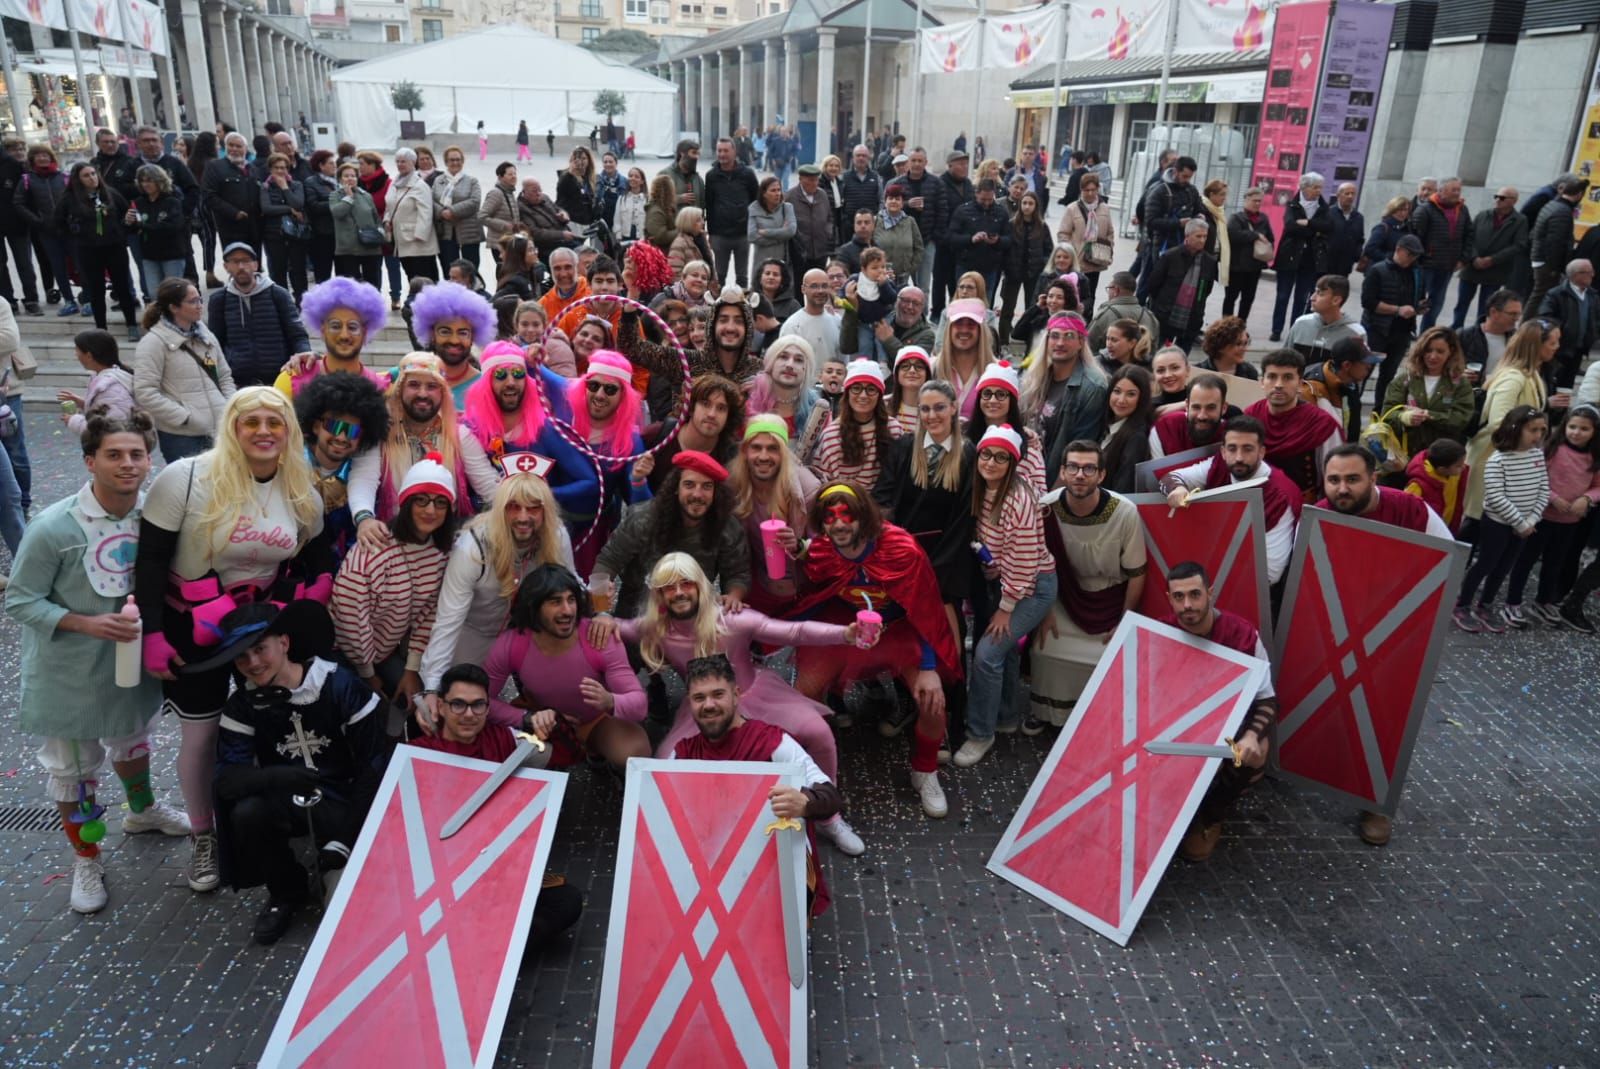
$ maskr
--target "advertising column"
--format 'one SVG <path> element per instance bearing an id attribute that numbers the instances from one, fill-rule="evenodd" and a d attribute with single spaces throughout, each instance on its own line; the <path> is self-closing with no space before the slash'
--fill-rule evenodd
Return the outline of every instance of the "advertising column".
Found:
<path id="1" fill-rule="evenodd" d="M 1333 15 L 1305 169 L 1325 175 L 1325 195 L 1331 199 L 1340 183 L 1354 182 L 1359 192 L 1366 165 L 1374 119 L 1378 105 L 1395 10 L 1392 5 L 1342 1 Z"/>
<path id="2" fill-rule="evenodd" d="M 1253 185 L 1267 192 L 1263 209 L 1272 222 L 1275 233 L 1281 233 L 1284 206 L 1297 195 L 1299 176 L 1307 170 L 1306 153 L 1319 85 L 1331 4 L 1326 0 L 1280 6 L 1276 16 L 1254 163 Z"/>
<path id="3" fill-rule="evenodd" d="M 1586 233 L 1589 228 L 1600 223 L 1600 200 L 1596 200 L 1596 189 L 1600 187 L 1600 174 L 1595 173 L 1600 169 L 1600 65 L 1596 66 L 1589 79 L 1584 109 L 1580 116 L 1576 147 L 1571 171 L 1590 180 L 1590 190 L 1580 203 L 1575 226 L 1579 235 Z"/>

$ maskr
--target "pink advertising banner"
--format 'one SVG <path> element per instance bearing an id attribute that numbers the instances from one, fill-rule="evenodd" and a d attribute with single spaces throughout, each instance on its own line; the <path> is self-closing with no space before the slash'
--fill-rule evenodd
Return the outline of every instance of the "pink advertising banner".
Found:
<path id="1" fill-rule="evenodd" d="M 1384 73 L 1395 10 L 1393 5 L 1343 1 L 1333 15 L 1309 148 L 1307 169 L 1325 175 L 1325 194 L 1331 198 L 1340 184 L 1353 181 L 1359 189 L 1364 174 Z"/>
<path id="2" fill-rule="evenodd" d="M 1264 210 L 1272 222 L 1275 234 L 1281 235 L 1284 206 L 1297 195 L 1299 176 L 1307 170 L 1306 153 L 1321 74 L 1331 4 L 1326 0 L 1280 6 L 1276 15 L 1256 151 L 1252 185 L 1266 190 Z"/>

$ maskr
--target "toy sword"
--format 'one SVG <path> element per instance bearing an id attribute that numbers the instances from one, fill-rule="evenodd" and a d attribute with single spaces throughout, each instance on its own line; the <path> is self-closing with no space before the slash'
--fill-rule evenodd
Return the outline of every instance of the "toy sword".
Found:
<path id="1" fill-rule="evenodd" d="M 448 839 L 459 831 L 492 796 L 524 763 L 536 751 L 542 752 L 546 750 L 546 743 L 535 736 L 517 731 L 518 744 L 513 753 L 503 760 L 490 776 L 444 824 L 439 835 L 440 840 Z"/>
<path id="2" fill-rule="evenodd" d="M 1242 764 L 1242 758 L 1238 745 L 1230 738 L 1225 738 L 1223 744 L 1208 744 L 1155 741 L 1147 743 L 1144 748 L 1151 754 L 1176 756 L 1209 757 L 1231 758 L 1236 768 Z"/>
<path id="3" fill-rule="evenodd" d="M 803 988 L 806 974 L 806 942 L 804 906 L 798 899 L 794 854 L 791 843 L 780 836 L 777 840 L 781 904 L 783 915 L 787 965 L 791 986 L 797 989 Z M 776 820 L 766 828 L 767 835 L 784 830 L 804 833 L 804 823 L 794 819 Z"/>

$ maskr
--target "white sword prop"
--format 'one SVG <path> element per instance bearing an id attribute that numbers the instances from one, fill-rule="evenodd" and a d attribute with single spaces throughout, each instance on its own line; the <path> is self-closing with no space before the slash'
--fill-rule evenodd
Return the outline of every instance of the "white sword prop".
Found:
<path id="1" fill-rule="evenodd" d="M 805 907 L 797 896 L 794 854 L 789 841 L 780 836 L 775 839 L 777 844 L 781 902 L 785 935 L 787 966 L 791 985 L 797 990 L 803 987 L 806 974 L 806 956 Z M 779 831 L 789 831 L 804 835 L 804 825 L 801 821 L 790 818 L 775 821 L 764 830 L 770 836 Z"/>
<path id="2" fill-rule="evenodd" d="M 1147 743 L 1144 748 L 1149 753 L 1159 755 L 1211 758 L 1215 757 L 1231 759 L 1236 768 L 1242 765 L 1242 757 L 1237 742 L 1227 737 L 1221 745 L 1156 741 Z"/>
<path id="3" fill-rule="evenodd" d="M 440 840 L 448 839 L 459 831 L 492 796 L 524 763 L 535 751 L 542 752 L 547 749 L 546 743 L 538 737 L 520 732 L 514 732 L 519 741 L 513 753 L 503 760 L 490 776 L 444 824 L 439 835 Z"/>

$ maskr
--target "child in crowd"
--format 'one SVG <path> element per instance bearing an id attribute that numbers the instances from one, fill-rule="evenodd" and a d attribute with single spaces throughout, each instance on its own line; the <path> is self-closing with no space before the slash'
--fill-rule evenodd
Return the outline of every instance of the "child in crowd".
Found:
<path id="1" fill-rule="evenodd" d="M 1449 438 L 1436 439 L 1425 451 L 1417 452 L 1408 463 L 1406 492 L 1422 498 L 1445 522 L 1453 534 L 1458 534 L 1464 514 L 1465 492 L 1467 478 L 1466 449 L 1460 441 Z"/>
<path id="2" fill-rule="evenodd" d="M 1524 627 L 1528 621 L 1560 626 L 1559 602 L 1576 571 L 1577 560 L 1582 550 L 1583 521 L 1600 498 L 1600 409 L 1586 404 L 1573 407 L 1551 440 L 1546 456 L 1550 500 L 1532 535 L 1522 542 L 1509 582 L 1505 610 L 1507 622 L 1512 627 Z M 1537 563 L 1540 573 L 1535 601 L 1524 610 L 1521 599 L 1531 570 Z"/>
<path id="3" fill-rule="evenodd" d="M 1453 616 L 1456 627 L 1467 632 L 1503 633 L 1507 622 L 1491 607 L 1500 585 L 1513 564 L 1523 541 L 1532 536 L 1550 499 L 1550 486 L 1543 444 L 1548 426 L 1544 412 L 1529 405 L 1519 405 L 1509 411 L 1491 437 L 1495 451 L 1489 455 L 1484 468 L 1484 510 L 1477 537 L 1477 554 L 1462 583 Z M 1481 590 L 1474 609 L 1473 598 Z"/>
<path id="4" fill-rule="evenodd" d="M 870 247 L 862 251 L 860 258 L 861 270 L 846 287 L 845 298 L 856 305 L 858 321 L 856 352 L 861 355 L 874 357 L 880 362 L 886 362 L 887 353 L 874 334 L 874 326 L 886 319 L 893 313 L 899 289 L 894 283 L 886 255 L 882 249 Z"/>
<path id="5" fill-rule="evenodd" d="M 825 355 L 819 374 L 819 386 L 822 399 L 828 402 L 831 411 L 836 417 L 842 395 L 849 357 L 840 353 L 834 352 Z"/>
<path id="6" fill-rule="evenodd" d="M 87 392 L 81 395 L 66 390 L 58 391 L 56 399 L 64 405 L 71 404 L 73 412 L 63 408 L 61 417 L 70 433 L 81 436 L 87 426 L 86 415 L 93 408 L 104 408 L 107 418 L 114 421 L 125 421 L 135 409 L 132 372 L 120 362 L 118 344 L 109 331 L 92 329 L 79 332 L 74 338 L 75 356 L 82 367 L 91 374 Z"/>

